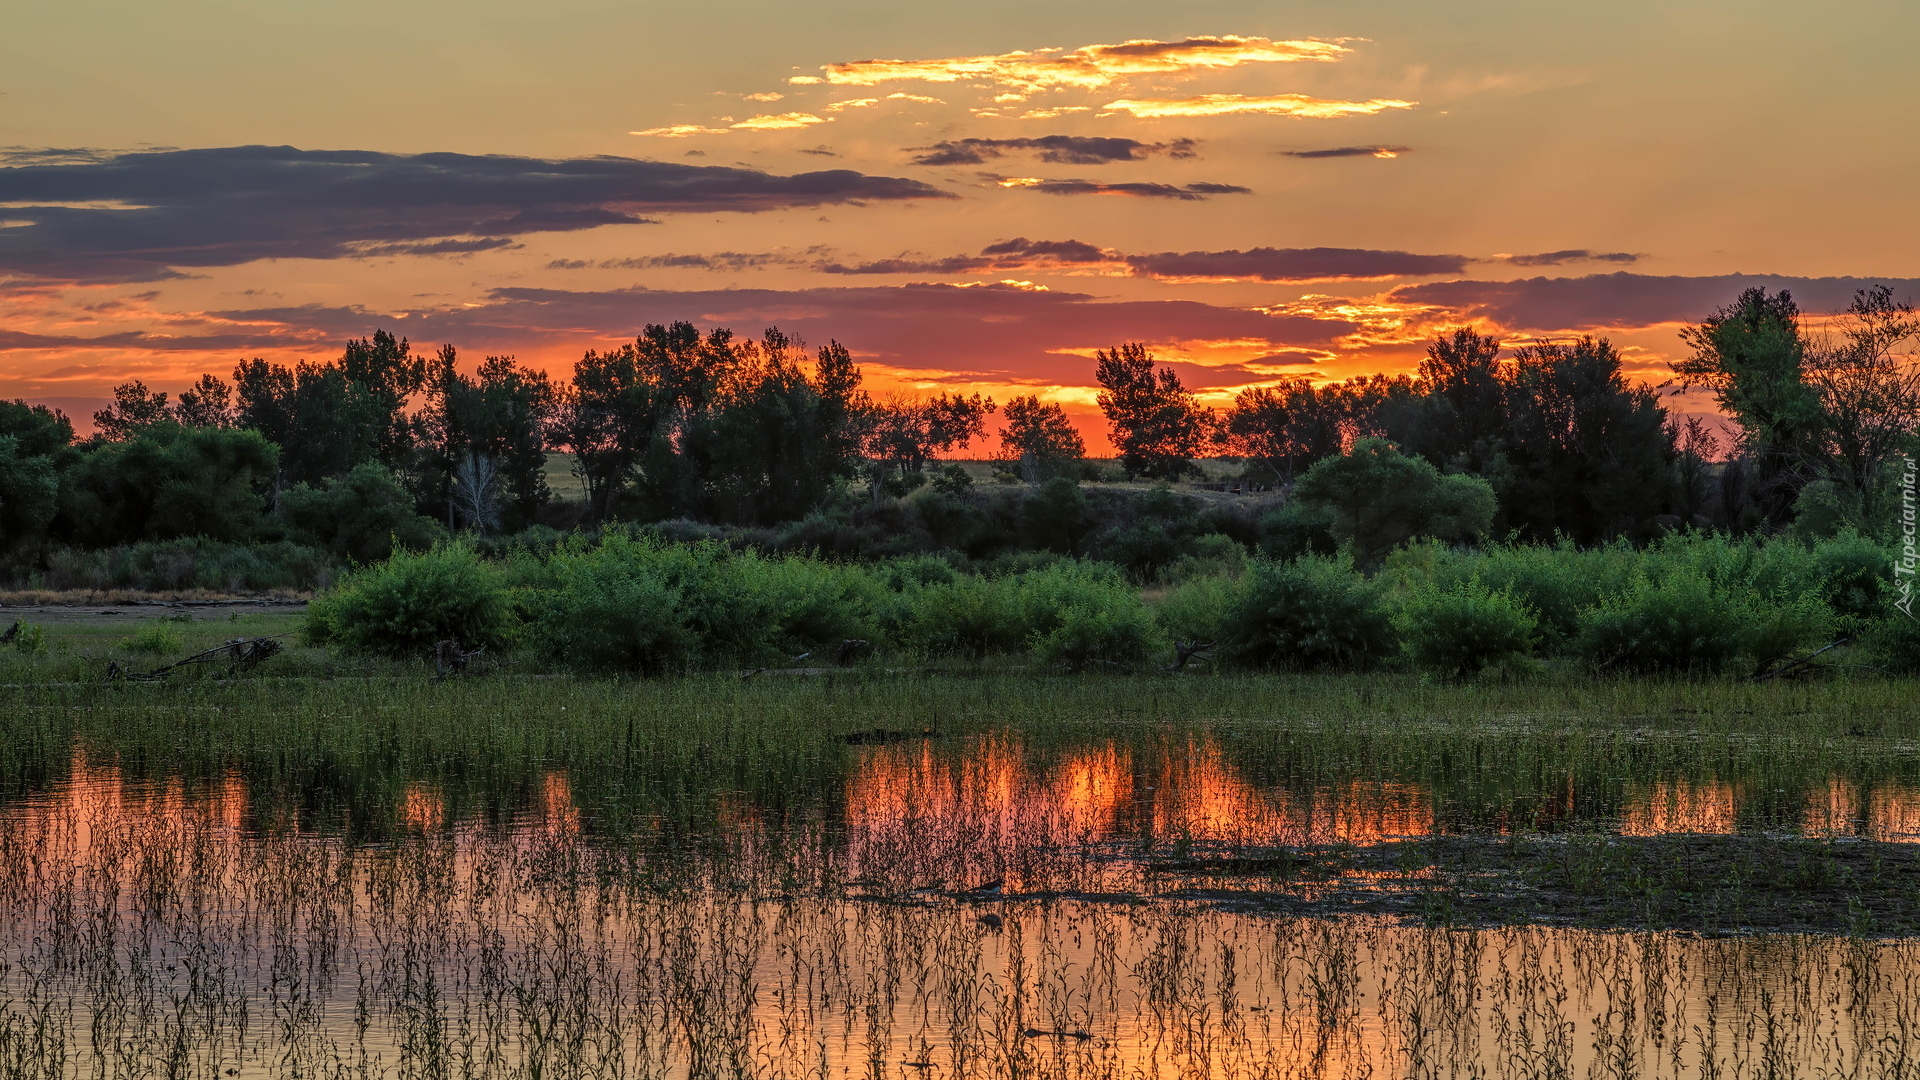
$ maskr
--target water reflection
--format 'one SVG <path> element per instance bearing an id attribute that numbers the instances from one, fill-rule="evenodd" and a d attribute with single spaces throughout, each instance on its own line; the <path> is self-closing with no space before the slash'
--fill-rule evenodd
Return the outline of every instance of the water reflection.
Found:
<path id="1" fill-rule="evenodd" d="M 1172 1077 L 1913 1075 L 1920 1066 L 1920 945 L 1792 937 L 1734 940 L 1541 928 L 1459 931 L 1349 920 L 1264 918 L 1177 904 L 796 887 L 783 860 L 799 852 L 862 882 L 1004 872 L 1009 893 L 1073 879 L 1074 851 L 1139 842 L 1322 840 L 1368 843 L 1435 830 L 1434 791 L 1419 783 L 1367 779 L 1307 788 L 1257 785 L 1207 740 L 1138 746 L 1105 743 L 1042 759 L 1007 738 L 957 746 L 899 745 L 863 750 L 837 785 L 841 812 L 786 825 L 737 793 L 720 801 L 727 827 L 744 838 L 702 875 L 668 875 L 592 827 L 594 806 L 578 794 L 587 778 L 554 769 L 537 775 L 519 812 L 499 824 L 458 812 L 444 781 L 394 786 L 395 832 L 377 845 L 297 830 L 234 772 L 200 783 L 128 780 L 112 763 L 78 755 L 64 784 L 0 809 L 0 1076 L 600 1076 Z M 1745 791 L 1733 784 L 1658 782 L 1628 793 L 1623 830 L 1700 832 L 1734 827 Z M 1838 779 L 1806 798 L 1807 827 L 1891 834 L 1910 822 L 1913 789 Z"/>

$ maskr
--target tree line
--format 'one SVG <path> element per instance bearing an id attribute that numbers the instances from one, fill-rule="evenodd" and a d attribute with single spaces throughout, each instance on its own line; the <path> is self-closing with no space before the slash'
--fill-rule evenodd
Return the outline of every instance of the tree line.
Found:
<path id="1" fill-rule="evenodd" d="M 1619 351 L 1604 337 L 1514 346 L 1463 327 L 1432 341 L 1415 375 L 1374 375 L 1318 385 L 1299 375 L 1241 393 L 1227 411 L 1209 410 L 1140 344 L 1098 352 L 1095 370 L 1115 446 L 1129 475 L 1172 480 L 1194 472 L 1194 459 L 1208 453 L 1239 456 L 1253 475 L 1290 490 L 1320 463 L 1381 440 L 1443 474 L 1479 477 L 1497 497 L 1494 531 L 1541 542 L 1563 536 L 1585 544 L 1632 533 L 1650 523 L 1772 534 L 1798 524 L 1824 536 L 1848 526 L 1867 532 L 1890 519 L 1899 467 L 1920 425 L 1920 370 L 1912 351 L 1920 326 L 1913 310 L 1881 286 L 1859 291 L 1846 311 L 1822 327 L 1808 326 L 1789 292 L 1751 289 L 1682 334 L 1690 354 L 1673 365 L 1676 389 L 1709 389 L 1735 429 L 1724 437 L 1696 416 L 1678 423 L 1661 405 L 1656 389 L 1627 382 Z"/>
<path id="2" fill-rule="evenodd" d="M 239 542 L 287 538 L 364 561 L 456 528 L 510 533 L 555 517 L 547 454 L 567 451 L 586 493 L 585 521 L 681 519 L 742 527 L 792 521 L 837 501 L 896 498 L 926 484 L 942 458 L 984 437 L 997 412 L 1000 472 L 1035 485 L 1092 476 L 1082 440 L 1061 406 L 1026 394 L 1000 405 L 980 395 L 874 398 L 849 352 L 836 341 L 813 350 L 773 327 L 756 340 L 683 322 L 647 326 L 630 344 L 585 354 L 564 383 L 508 357 L 488 356 L 467 374 L 451 344 L 427 356 L 385 330 L 347 344 L 337 360 L 284 365 L 257 358 L 239 363 L 228 380 L 209 374 L 172 398 L 135 380 L 119 387 L 84 441 L 55 409 L 0 402 L 0 553 L 17 566 L 60 544 L 89 549 L 190 535 Z M 1129 478 L 1179 480 L 1207 456 L 1239 458 L 1243 481 L 1299 493 L 1324 510 L 1314 527 L 1364 547 L 1414 535 L 1503 535 L 1590 543 L 1646 530 L 1650 522 L 1766 533 L 1813 521 L 1827 532 L 1886 519 L 1895 466 L 1920 418 L 1920 391 L 1909 352 L 1920 322 L 1884 288 L 1865 290 L 1831 326 L 1811 328 L 1788 294 L 1752 289 L 1684 333 L 1691 354 L 1675 365 L 1676 385 L 1710 389 L 1736 429 L 1726 441 L 1698 422 L 1674 423 L 1653 389 L 1628 382 L 1619 351 L 1603 337 L 1516 346 L 1462 328 L 1433 340 L 1416 373 L 1320 383 L 1294 376 L 1239 394 L 1229 409 L 1210 410 L 1141 342 L 1098 351 L 1094 374 L 1120 467 Z"/>

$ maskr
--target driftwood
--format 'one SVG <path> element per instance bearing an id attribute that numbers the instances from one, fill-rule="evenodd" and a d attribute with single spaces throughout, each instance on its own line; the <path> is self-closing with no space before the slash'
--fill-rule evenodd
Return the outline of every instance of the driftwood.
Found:
<path id="1" fill-rule="evenodd" d="M 743 681 L 771 670 L 766 667 L 760 667 L 743 673 L 740 677 Z M 798 655 L 791 660 L 790 663 L 796 663 L 808 659 L 811 655 L 810 651 Z"/>
<path id="2" fill-rule="evenodd" d="M 469 650 L 465 649 L 455 640 L 447 639 L 436 642 L 433 651 L 436 670 L 436 678 L 444 679 L 454 675 L 467 674 L 475 661 L 486 651 L 484 646 Z"/>
<path id="3" fill-rule="evenodd" d="M 1821 670 L 1821 666 L 1816 662 L 1816 658 L 1829 651 L 1852 643 L 1852 638 L 1841 638 L 1805 656 L 1782 662 L 1775 660 L 1754 673 L 1754 680 L 1764 680 L 1774 678 L 1798 678 Z"/>
<path id="4" fill-rule="evenodd" d="M 124 678 L 133 681 L 161 681 L 180 668 L 197 665 L 227 663 L 229 676 L 250 670 L 283 650 L 278 638 L 288 636 L 283 634 L 270 637 L 231 639 L 223 644 L 177 661 L 145 672 L 137 672 L 121 666 L 118 661 L 110 662 L 107 675 L 109 679 Z"/>
<path id="5" fill-rule="evenodd" d="M 1170 673 L 1180 673 L 1185 671 L 1189 663 L 1194 661 L 1209 662 L 1212 658 L 1209 653 L 1215 647 L 1215 642 L 1200 642 L 1196 641 L 1184 642 L 1175 640 L 1176 662 L 1163 668 Z"/>

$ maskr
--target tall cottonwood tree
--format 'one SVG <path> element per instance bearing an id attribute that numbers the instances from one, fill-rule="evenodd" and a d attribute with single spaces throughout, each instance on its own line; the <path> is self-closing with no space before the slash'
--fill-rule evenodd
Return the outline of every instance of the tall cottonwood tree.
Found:
<path id="1" fill-rule="evenodd" d="M 1127 342 L 1114 349 L 1096 351 L 1096 379 L 1102 388 L 1097 400 L 1109 423 L 1112 441 L 1120 452 L 1121 464 L 1129 476 L 1173 480 L 1194 472 L 1193 459 L 1201 455 L 1212 439 L 1214 423 L 1213 411 L 1202 407 L 1172 369 L 1158 365 L 1145 343 Z"/>

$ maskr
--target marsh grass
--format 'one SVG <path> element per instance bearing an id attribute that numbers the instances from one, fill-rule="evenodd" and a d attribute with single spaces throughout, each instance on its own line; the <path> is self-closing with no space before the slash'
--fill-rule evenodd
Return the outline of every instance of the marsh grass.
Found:
<path id="1" fill-rule="evenodd" d="M 284 675 L 143 684 L 45 678 L 112 653 L 120 626 L 20 664 L 0 732 L 0 1075 L 601 1076 L 1915 1076 L 1920 1027 L 1915 946 L 1887 939 L 1878 890 L 1907 888 L 1910 860 L 1872 854 L 1920 779 L 1920 714 L 1909 683 L 1865 679 L 1798 685 L 1721 679 L 1434 682 L 1411 676 L 1078 677 L 962 662 L 945 671 L 611 681 L 535 672 L 433 682 L 415 665 L 291 656 Z M 1664 927 L 1648 898 L 1683 907 L 1689 875 L 1714 874 L 1721 930 L 1752 929 L 1740 906 L 1761 893 L 1845 909 L 1807 934 L 1732 938 L 1541 925 L 1540 896 L 1566 921 Z M 1288 911 L 1272 898 L 1391 897 L 1410 905 Z M 182 625 L 183 647 L 230 632 L 217 620 Z M 1501 880 L 1532 896 L 1483 918 Z M 846 736 L 876 731 L 911 737 L 851 746 Z"/>

